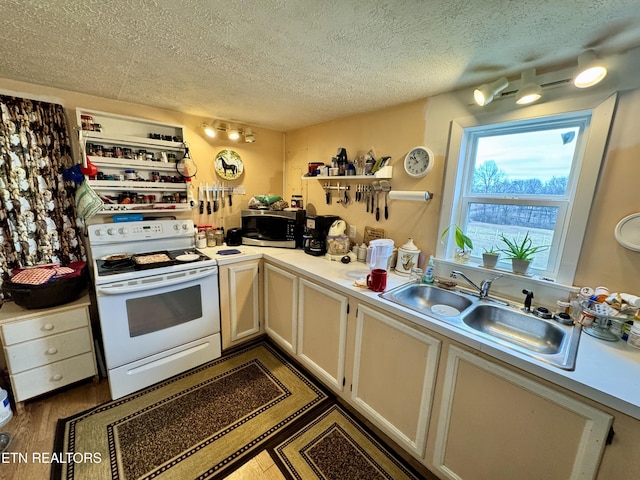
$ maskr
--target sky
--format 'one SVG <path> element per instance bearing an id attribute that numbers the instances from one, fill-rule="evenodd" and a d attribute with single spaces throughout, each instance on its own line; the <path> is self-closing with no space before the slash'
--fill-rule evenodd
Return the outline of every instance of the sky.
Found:
<path id="1" fill-rule="evenodd" d="M 579 127 L 549 130 L 545 131 L 535 131 L 489 137 L 479 137 L 478 142 L 478 151 L 476 157 L 476 167 L 488 160 L 494 160 L 500 170 L 504 171 L 511 180 L 537 178 L 544 182 L 548 181 L 553 177 L 568 177 L 576 145 L 576 139 Z M 563 144 L 563 134 L 567 134 L 572 131 L 576 132 L 572 140 L 570 135 L 565 135 L 567 143 Z"/>

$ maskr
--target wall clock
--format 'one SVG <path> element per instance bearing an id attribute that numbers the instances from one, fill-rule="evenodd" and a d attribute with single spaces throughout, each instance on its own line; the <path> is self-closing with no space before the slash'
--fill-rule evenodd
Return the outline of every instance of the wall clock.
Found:
<path id="1" fill-rule="evenodd" d="M 407 174 L 415 178 L 419 178 L 423 177 L 429 173 L 433 166 L 434 160 L 433 152 L 427 147 L 422 146 L 418 146 L 411 149 L 404 159 L 404 168 Z"/>
<path id="2" fill-rule="evenodd" d="M 225 150 L 221 150 L 216 156 L 214 160 L 214 165 L 216 173 L 222 178 L 228 180 L 233 180 L 239 177 L 243 172 L 243 163 L 239 154 L 232 150 L 227 149 Z"/>

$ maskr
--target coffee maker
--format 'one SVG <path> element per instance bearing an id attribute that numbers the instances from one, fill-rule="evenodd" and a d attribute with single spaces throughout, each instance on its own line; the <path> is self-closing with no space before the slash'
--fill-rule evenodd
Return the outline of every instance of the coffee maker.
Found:
<path id="1" fill-rule="evenodd" d="M 305 225 L 303 237 L 303 248 L 306 253 L 315 256 L 321 256 L 326 254 L 326 238 L 331 226 L 335 221 L 340 219 L 340 217 L 335 215 L 307 215 L 305 221 Z"/>

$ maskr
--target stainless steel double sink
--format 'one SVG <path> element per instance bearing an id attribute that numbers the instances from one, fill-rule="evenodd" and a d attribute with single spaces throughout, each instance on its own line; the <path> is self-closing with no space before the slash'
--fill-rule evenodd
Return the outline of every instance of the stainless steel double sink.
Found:
<path id="1" fill-rule="evenodd" d="M 563 325 L 551 320 L 547 320 L 520 311 L 515 308 L 498 304 L 488 299 L 482 299 L 456 291 L 446 290 L 433 285 L 408 283 L 380 294 L 382 298 L 420 313 L 454 326 L 481 338 L 501 350 L 512 350 L 565 370 L 574 370 L 581 329 L 579 325 Z"/>

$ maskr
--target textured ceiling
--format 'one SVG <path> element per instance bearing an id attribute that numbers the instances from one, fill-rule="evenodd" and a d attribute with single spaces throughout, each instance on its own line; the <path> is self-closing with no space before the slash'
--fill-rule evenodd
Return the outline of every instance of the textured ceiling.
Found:
<path id="1" fill-rule="evenodd" d="M 0 0 L 0 77 L 210 117 L 285 131 L 356 113 L 370 111 L 489 81 L 502 75 L 516 79 L 524 67 L 546 69 L 572 66 L 583 49 L 594 48 L 602 55 L 615 54 L 640 44 L 640 6 L 637 0 L 516 0 L 384 0 L 246 0 L 242 1 L 110 0 Z"/>

